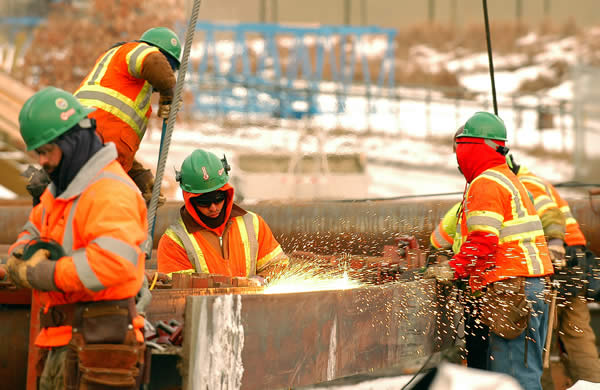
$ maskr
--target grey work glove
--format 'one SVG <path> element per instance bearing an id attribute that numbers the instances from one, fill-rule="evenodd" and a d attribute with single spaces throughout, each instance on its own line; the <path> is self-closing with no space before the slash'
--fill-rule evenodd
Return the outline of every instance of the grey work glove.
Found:
<path id="1" fill-rule="evenodd" d="M 555 268 L 560 269 L 566 267 L 566 252 L 563 240 L 559 239 L 550 239 L 548 242 L 548 246 L 550 257 Z"/>
<path id="2" fill-rule="evenodd" d="M 37 205 L 40 201 L 40 198 L 43 193 L 48 185 L 51 181 L 44 169 L 38 169 L 31 165 L 29 165 L 27 169 L 22 173 L 22 176 L 26 177 L 28 181 L 26 189 L 33 199 L 33 206 Z"/>

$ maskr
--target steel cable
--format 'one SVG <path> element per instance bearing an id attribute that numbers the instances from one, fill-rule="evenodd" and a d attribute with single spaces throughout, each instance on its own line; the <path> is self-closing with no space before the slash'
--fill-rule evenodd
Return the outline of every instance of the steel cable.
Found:
<path id="1" fill-rule="evenodd" d="M 148 236 L 143 248 L 149 259 L 153 246 L 153 237 L 156 219 L 156 212 L 158 205 L 158 201 L 160 194 L 160 190 L 169 150 L 171 139 L 176 117 L 182 101 L 182 94 L 186 72 L 188 67 L 188 62 L 198 17 L 201 0 L 194 0 L 190 18 L 187 28 L 182 59 L 176 82 L 174 97 L 168 118 L 166 128 L 163 125 L 163 131 L 161 135 L 161 140 L 159 152 L 159 158 L 157 166 L 151 200 L 148 209 Z"/>

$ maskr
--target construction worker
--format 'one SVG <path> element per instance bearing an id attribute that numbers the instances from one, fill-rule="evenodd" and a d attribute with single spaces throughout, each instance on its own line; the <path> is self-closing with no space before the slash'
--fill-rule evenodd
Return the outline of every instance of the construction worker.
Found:
<path id="1" fill-rule="evenodd" d="M 454 245 L 460 249 L 444 267 L 436 267 L 424 277 L 434 277 L 440 281 L 468 278 L 474 296 L 482 295 L 478 302 L 479 319 L 490 327 L 488 367 L 492 371 L 506 373 L 516 378 L 524 389 L 541 389 L 542 355 L 548 324 L 548 305 L 545 299 L 546 276 L 553 273 L 552 266 L 542 228 L 541 222 L 525 189 L 506 164 L 506 129 L 502 120 L 495 115 L 485 112 L 477 112 L 465 123 L 462 133 L 456 136 L 456 154 L 459 167 L 468 184 L 463 197 Z M 448 278 L 449 270 L 452 276 Z"/>
<path id="2" fill-rule="evenodd" d="M 600 384 L 600 361 L 594 332 L 590 325 L 591 318 L 586 298 L 585 286 L 592 287 L 594 283 L 586 283 L 581 279 L 587 279 L 588 267 L 579 266 L 578 257 L 584 257 L 587 251 L 585 238 L 567 203 L 552 184 L 531 172 L 524 166 L 518 164 L 510 154 L 507 158 L 508 165 L 522 183 L 534 197 L 534 205 L 541 219 L 544 231 L 549 244 L 550 254 L 555 267 L 555 276 L 561 286 L 558 290 L 561 301 L 557 308 L 557 338 L 564 353 L 559 354 L 573 382 L 581 380 Z M 550 389 L 552 384 L 550 372 L 545 371 L 543 380 Z"/>
<path id="3" fill-rule="evenodd" d="M 167 274 L 175 272 L 193 272 L 255 278 L 267 278 L 283 270 L 288 265 L 288 259 L 266 223 L 259 215 L 245 210 L 234 203 L 234 189 L 229 183 L 229 166 L 225 158 L 221 160 L 213 153 L 198 149 L 185 159 L 177 176 L 185 203 L 180 212 L 180 218 L 166 230 L 158 244 L 158 271 Z"/>
<path id="4" fill-rule="evenodd" d="M 146 130 L 148 121 L 152 111 L 150 101 L 153 92 L 159 92 L 159 106 L 157 115 L 164 119 L 168 118 L 176 81 L 174 72 L 180 67 L 181 44 L 176 34 L 166 27 L 157 27 L 145 31 L 139 40 L 116 44 L 98 58 L 94 66 L 74 94 L 84 106 L 97 108 L 89 117 L 96 119 L 98 132 L 104 142 L 113 142 L 116 146 L 118 153 L 117 159 L 139 188 L 148 204 L 151 198 L 154 179 L 150 170 L 145 168 L 134 158 Z"/>
<path id="5" fill-rule="evenodd" d="M 123 389 L 139 389 L 138 379 L 144 356 L 143 319 L 136 315 L 134 297 L 142 285 L 145 257 L 139 246 L 146 238 L 147 227 L 146 206 L 136 186 L 116 160 L 117 152 L 113 143 L 103 144 L 95 130 L 95 121 L 87 116 L 93 109 L 85 108 L 71 93 L 49 86 L 35 94 L 26 101 L 19 114 L 20 131 L 28 150 L 37 152 L 39 163 L 48 174 L 51 183 L 41 196 L 41 202 L 33 208 L 25 225 L 16 242 L 10 247 L 7 267 L 10 279 L 18 287 L 33 289 L 33 299 L 41 305 L 40 329 L 34 344 L 48 353 L 40 380 L 40 389 L 86 388 L 95 389 L 110 385 Z"/>
<path id="6" fill-rule="evenodd" d="M 489 328 L 478 319 L 475 311 L 476 305 L 472 304 L 470 299 L 464 298 L 462 302 L 464 309 L 463 315 L 464 319 L 464 334 L 466 359 L 468 367 L 482 369 L 487 369 L 487 365 Z M 458 222 L 458 215 L 462 201 L 457 203 L 448 210 L 440 221 L 435 230 L 431 233 L 430 240 L 432 252 L 438 260 L 451 258 L 453 254 L 458 252 L 460 248 L 454 247 L 454 237 Z"/>

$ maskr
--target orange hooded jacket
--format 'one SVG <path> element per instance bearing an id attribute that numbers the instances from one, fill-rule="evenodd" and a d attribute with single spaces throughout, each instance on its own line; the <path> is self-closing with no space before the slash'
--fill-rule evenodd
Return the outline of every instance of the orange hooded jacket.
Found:
<path id="1" fill-rule="evenodd" d="M 193 272 L 245 277 L 252 276 L 275 264 L 287 265 L 288 260 L 265 221 L 258 215 L 244 210 L 233 203 L 234 189 L 228 183 L 219 189 L 228 193 L 224 223 L 215 229 L 207 227 L 198 216 L 190 201 L 194 197 L 202 195 L 184 192 L 185 205 L 181 210 L 181 218 L 167 229 L 159 241 L 158 250 L 158 271 L 169 274 L 175 272 Z"/>
<path id="2" fill-rule="evenodd" d="M 61 244 L 66 254 L 56 262 L 53 278 L 56 286 L 60 291 L 44 292 L 33 290 L 34 296 L 45 310 L 55 305 L 72 303 L 123 299 L 135 296 L 141 287 L 144 275 L 145 256 L 139 246 L 147 238 L 147 220 L 145 203 L 133 181 L 127 176 L 116 159 L 117 153 L 113 144 L 108 144 L 98 151 L 81 169 L 63 193 L 59 197 L 54 197 L 54 184 L 50 185 L 42 195 L 40 204 L 34 207 L 24 228 L 17 240 L 9 249 L 9 254 L 23 247 L 33 238 L 41 237 L 53 240 Z M 40 347 L 53 347 L 67 345 L 71 338 L 71 326 L 42 328 L 34 343 Z"/>

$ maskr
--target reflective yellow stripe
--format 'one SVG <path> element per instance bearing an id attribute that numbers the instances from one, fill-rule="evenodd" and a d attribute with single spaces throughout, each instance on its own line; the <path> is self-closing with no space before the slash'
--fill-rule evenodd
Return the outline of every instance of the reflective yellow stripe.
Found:
<path id="1" fill-rule="evenodd" d="M 273 262 L 273 260 L 276 260 L 278 256 L 284 254 L 282 249 L 280 245 L 279 245 L 268 254 L 257 260 L 257 272 L 261 271 Z M 286 258 L 285 263 L 289 262 L 288 261 L 286 256 Z"/>
<path id="2" fill-rule="evenodd" d="M 548 208 L 557 208 L 558 206 L 549 196 L 543 195 L 539 195 L 534 201 L 534 206 L 538 214 L 539 215 L 543 214 Z"/>
<path id="3" fill-rule="evenodd" d="M 128 68 L 129 73 L 133 76 L 137 78 L 141 78 L 141 70 L 142 64 L 144 60 L 147 55 L 153 52 L 160 52 L 156 47 L 150 46 L 144 43 L 140 43 L 140 44 L 130 51 L 126 56 L 126 61 Z"/>
<path id="4" fill-rule="evenodd" d="M 139 109 L 131 99 L 124 95 L 114 90 L 98 85 L 84 85 L 75 95 L 83 105 L 99 108 L 111 113 L 129 125 L 141 139 L 145 132 L 148 120 L 145 114 L 149 108 L 150 98 L 145 108 Z M 146 82 L 142 91 L 150 84 Z M 138 98 L 144 94 L 140 93 Z"/>
<path id="5" fill-rule="evenodd" d="M 112 58 L 117 51 L 119 47 L 115 47 L 106 52 L 104 56 L 100 59 L 84 81 L 83 85 L 90 84 L 88 85 L 93 85 L 99 82 L 103 78 L 105 73 Z M 74 92 L 77 93 L 78 91 Z"/>
<path id="6" fill-rule="evenodd" d="M 242 216 L 235 218 L 240 234 L 244 249 L 246 268 L 246 274 L 250 274 L 250 270 L 252 266 L 252 261 L 250 251 L 250 246 L 248 237 L 248 233 Z"/>
<path id="7" fill-rule="evenodd" d="M 195 252 L 198 258 L 198 263 L 200 264 L 201 270 L 197 270 L 197 272 L 205 273 L 209 273 L 209 270 L 204 256 L 203 253 L 194 236 L 188 232 L 182 219 L 180 218 L 178 222 L 183 228 L 187 234 L 193 246 Z"/>
<path id="8" fill-rule="evenodd" d="M 474 232 L 478 231 L 483 232 L 487 232 L 499 237 L 500 234 L 498 229 L 488 225 L 472 225 L 470 226 L 469 227 L 469 232 Z"/>
<path id="9" fill-rule="evenodd" d="M 164 234 L 166 235 L 183 248 L 184 247 L 183 243 L 176 233 L 170 228 L 168 228 L 165 232 Z"/>

